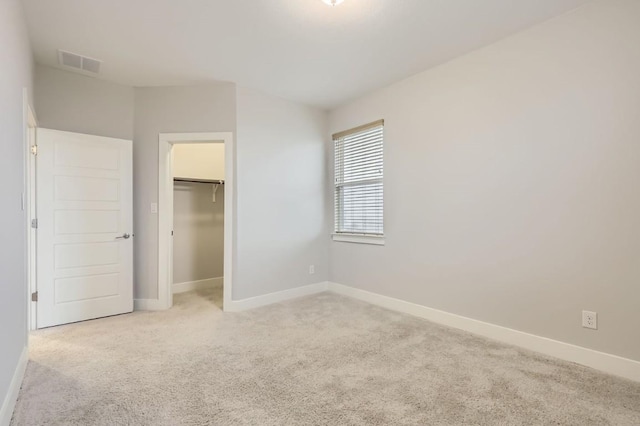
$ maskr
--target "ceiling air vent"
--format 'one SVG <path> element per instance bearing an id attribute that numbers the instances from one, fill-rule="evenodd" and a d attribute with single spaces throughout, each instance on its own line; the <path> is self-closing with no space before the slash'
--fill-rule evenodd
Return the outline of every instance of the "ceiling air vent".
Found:
<path id="1" fill-rule="evenodd" d="M 58 54 L 59 64 L 65 67 L 72 68 L 75 70 L 88 74 L 95 75 L 99 74 L 102 62 L 102 61 L 65 51 L 59 49 Z"/>

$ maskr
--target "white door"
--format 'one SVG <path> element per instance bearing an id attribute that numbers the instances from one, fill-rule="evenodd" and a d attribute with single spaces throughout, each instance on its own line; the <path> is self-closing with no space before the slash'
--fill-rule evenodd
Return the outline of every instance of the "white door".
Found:
<path id="1" fill-rule="evenodd" d="M 132 141 L 43 129 L 37 129 L 37 288 L 38 292 L 37 313 L 37 324 L 39 328 L 131 312 L 133 308 L 132 175 Z"/>

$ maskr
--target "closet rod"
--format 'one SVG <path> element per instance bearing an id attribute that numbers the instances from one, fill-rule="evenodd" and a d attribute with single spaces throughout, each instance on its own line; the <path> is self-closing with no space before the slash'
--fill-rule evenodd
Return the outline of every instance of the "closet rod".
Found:
<path id="1" fill-rule="evenodd" d="M 175 179 L 174 177 L 174 182 L 179 182 L 198 183 L 211 184 L 220 185 L 225 183 L 224 180 L 212 180 L 202 179 L 184 178 L 180 178 L 176 177 Z"/>

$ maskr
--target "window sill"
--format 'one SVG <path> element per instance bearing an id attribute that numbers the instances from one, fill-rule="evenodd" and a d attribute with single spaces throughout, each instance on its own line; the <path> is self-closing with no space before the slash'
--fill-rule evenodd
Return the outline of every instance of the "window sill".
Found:
<path id="1" fill-rule="evenodd" d="M 385 245 L 385 237 L 383 236 L 368 235 L 352 234 L 344 234 L 332 234 L 333 241 L 340 242 L 353 243 L 362 244 L 381 245 Z"/>

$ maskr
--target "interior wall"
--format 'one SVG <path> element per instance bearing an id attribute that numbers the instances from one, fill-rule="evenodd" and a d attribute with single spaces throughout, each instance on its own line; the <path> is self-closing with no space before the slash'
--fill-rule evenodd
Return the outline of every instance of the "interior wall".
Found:
<path id="1" fill-rule="evenodd" d="M 640 190 L 640 77 L 640 2 L 633 0 L 594 1 L 573 12 L 374 93 L 330 112 L 330 126 L 332 133 L 379 119 L 385 119 L 385 247 L 333 242 L 331 246 L 331 281 L 515 329 L 640 361 L 639 317 L 640 295 Z M 581 310 L 599 312 L 599 330 L 581 328 Z"/>
<path id="2" fill-rule="evenodd" d="M 215 180 L 225 180 L 225 148 L 224 143 L 216 143 L 174 144 L 172 152 L 173 173 L 175 177 L 188 177 L 196 179 Z"/>
<path id="3" fill-rule="evenodd" d="M 245 88 L 238 88 L 237 101 L 237 222 L 237 267 L 234 271 L 233 300 L 243 299 L 328 280 L 328 234 L 325 201 L 327 179 L 324 154 L 327 130 L 327 116 L 324 111 L 290 102 Z M 309 275 L 309 265 L 315 265 L 315 274 Z"/>
<path id="4" fill-rule="evenodd" d="M 158 134 L 163 133 L 204 132 L 234 132 L 236 139 L 236 198 L 234 207 L 238 216 L 234 224 L 236 237 L 234 252 L 234 299 L 242 299 L 327 280 L 328 273 L 328 217 L 326 213 L 326 157 L 324 153 L 327 124 L 326 112 L 245 89 L 236 93 L 236 85 L 229 83 L 174 87 L 123 88 L 104 81 L 40 66 L 36 82 L 38 109 L 44 127 L 116 137 L 132 137 L 125 133 L 129 125 L 121 127 L 112 121 L 101 121 L 103 116 L 111 116 L 113 108 L 128 116 L 122 120 L 133 125 L 134 195 L 134 297 L 141 299 L 158 299 L 158 227 L 157 214 L 152 212 L 151 205 L 158 202 Z M 76 111 L 91 108 L 91 113 L 82 116 L 88 123 L 80 123 Z M 110 90 L 120 93 L 114 101 L 108 94 Z M 315 274 L 309 275 L 309 265 L 315 265 Z M 86 85 L 92 86 L 92 91 L 85 96 Z M 131 102 L 130 89 L 134 94 Z"/>
<path id="5" fill-rule="evenodd" d="M 27 291 L 25 249 L 26 245 L 25 214 L 21 207 L 21 198 L 26 189 L 24 183 L 23 148 L 24 125 L 23 106 L 23 88 L 27 88 L 31 98 L 32 92 L 32 56 L 21 3 L 17 0 L 0 1 L 0 63 L 2 67 L 0 74 L 0 125 L 1 134 L 0 145 L 2 152 L 0 156 L 0 199 L 2 200 L 0 236 L 0 324 L 0 408 L 7 397 L 10 384 L 18 365 L 19 359 L 27 343 Z"/>
<path id="6" fill-rule="evenodd" d="M 158 203 L 158 133 L 189 132 L 235 132 L 235 85 L 226 83 L 196 86 L 133 88 L 78 74 L 43 66 L 37 66 L 35 78 L 35 97 L 39 126 L 47 128 L 133 140 L 134 186 L 134 298 L 154 299 L 158 297 L 157 271 L 158 267 L 157 214 L 151 212 L 151 203 Z"/>
<path id="7" fill-rule="evenodd" d="M 236 132 L 236 87 L 231 82 L 197 86 L 135 88 L 134 159 L 134 223 L 136 236 L 134 240 L 135 254 L 135 297 L 143 299 L 158 299 L 158 220 L 157 213 L 152 213 L 150 204 L 158 202 L 158 137 L 160 133 L 204 132 Z"/>
<path id="8" fill-rule="evenodd" d="M 224 243 L 224 185 L 220 185 L 216 193 L 216 199 L 214 203 L 212 185 L 208 184 L 176 182 L 174 186 L 173 280 L 175 284 L 223 277 Z"/>
<path id="9" fill-rule="evenodd" d="M 40 65 L 36 65 L 35 70 L 35 101 L 37 106 L 38 122 L 39 127 L 102 136 L 132 140 L 133 136 L 134 106 L 134 88 L 113 83 L 87 76 Z"/>

